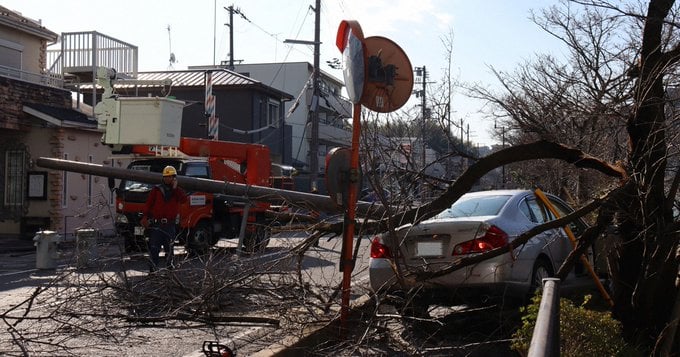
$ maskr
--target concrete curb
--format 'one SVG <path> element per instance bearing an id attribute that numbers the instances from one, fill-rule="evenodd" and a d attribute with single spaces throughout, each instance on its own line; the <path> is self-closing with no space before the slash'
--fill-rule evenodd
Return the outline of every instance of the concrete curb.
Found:
<path id="1" fill-rule="evenodd" d="M 294 356 L 299 354 L 288 350 L 302 343 L 314 335 L 331 326 L 339 323 L 339 316 L 327 323 L 321 324 L 317 326 L 311 327 L 301 336 L 289 336 L 278 342 L 273 344 L 266 348 L 250 356 L 253 357 L 273 357 Z M 356 310 L 361 308 L 371 301 L 371 297 L 367 294 L 363 294 L 351 302 L 350 307 L 351 310 Z"/>

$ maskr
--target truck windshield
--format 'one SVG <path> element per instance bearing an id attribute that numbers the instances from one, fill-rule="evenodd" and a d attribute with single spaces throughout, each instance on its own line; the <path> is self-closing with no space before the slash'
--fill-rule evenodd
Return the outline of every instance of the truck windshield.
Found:
<path id="1" fill-rule="evenodd" d="M 125 180 L 123 183 L 124 190 L 129 191 L 133 191 L 144 192 L 149 191 L 153 188 L 153 184 L 144 183 L 135 181 L 131 181 Z M 134 165 L 127 168 L 133 170 L 147 171 L 151 171 L 151 165 Z"/>

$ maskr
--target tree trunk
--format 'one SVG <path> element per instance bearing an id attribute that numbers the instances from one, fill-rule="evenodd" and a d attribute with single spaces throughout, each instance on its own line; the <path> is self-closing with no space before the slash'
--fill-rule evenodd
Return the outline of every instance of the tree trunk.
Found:
<path id="1" fill-rule="evenodd" d="M 636 191 L 632 193 L 630 202 L 626 202 L 619 213 L 622 236 L 614 269 L 614 285 L 615 314 L 622 322 L 626 338 L 630 341 L 643 342 L 650 346 L 667 325 L 669 312 L 675 299 L 676 290 L 674 284 L 677 267 L 675 260 L 675 250 L 677 235 L 667 231 L 667 227 L 672 223 L 672 213 L 667 209 L 664 183 L 667 161 L 666 125 L 665 121 L 663 72 L 665 68 L 662 49 L 662 25 L 673 4 L 672 0 L 650 0 L 648 14 L 643 32 L 642 47 L 640 54 L 640 74 L 636 87 L 634 111 L 627 124 L 631 147 L 630 160 L 631 179 L 634 183 Z"/>

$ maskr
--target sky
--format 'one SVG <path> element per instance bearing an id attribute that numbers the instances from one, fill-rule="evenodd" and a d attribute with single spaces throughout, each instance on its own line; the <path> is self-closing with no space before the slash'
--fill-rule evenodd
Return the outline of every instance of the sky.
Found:
<path id="1" fill-rule="evenodd" d="M 312 41 L 314 37 L 314 0 L 127 0 L 105 1 L 79 0 L 1 0 L 0 4 L 32 19 L 41 20 L 45 27 L 56 33 L 87 31 L 96 31 L 139 47 L 139 71 L 168 70 L 170 53 L 174 53 L 176 61 L 171 67 L 177 70 L 185 69 L 189 66 L 217 64 L 229 58 L 229 16 L 225 7 L 234 6 L 242 15 L 234 14 L 234 59 L 246 63 L 313 61 L 313 46 L 283 43 L 287 39 Z M 453 32 L 453 56 L 451 66 L 453 78 L 463 82 L 480 84 L 494 88 L 499 84 L 488 67 L 503 71 L 511 71 L 538 53 L 561 51 L 559 41 L 547 34 L 529 19 L 531 10 L 538 12 L 558 0 L 488 0 L 484 1 L 448 0 L 323 0 L 321 7 L 321 69 L 342 80 L 342 72 L 328 66 L 325 62 L 342 56 L 334 43 L 338 26 L 343 19 L 358 20 L 365 36 L 384 36 L 397 43 L 408 56 L 413 67 L 426 66 L 433 87 L 442 82 L 443 70 L 449 65 L 442 39 Z M 481 113 L 484 103 L 464 97 L 462 90 L 454 88 L 455 92 L 452 101 L 452 116 L 458 124 L 462 118 L 465 127 L 470 124 L 470 140 L 481 145 L 489 145 L 500 141 L 492 136 L 493 121 Z M 418 103 L 414 96 L 405 106 L 412 106 Z"/>

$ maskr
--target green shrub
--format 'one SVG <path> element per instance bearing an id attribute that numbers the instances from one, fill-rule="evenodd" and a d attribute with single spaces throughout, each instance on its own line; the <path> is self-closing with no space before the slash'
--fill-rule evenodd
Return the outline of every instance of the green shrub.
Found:
<path id="1" fill-rule="evenodd" d="M 592 295 L 586 295 L 582 304 L 578 307 L 571 301 L 564 298 L 560 299 L 560 350 L 561 356 L 614 356 L 629 355 L 630 351 L 621 336 L 621 328 L 620 323 L 612 318 L 608 312 L 590 310 L 585 307 Z M 525 356 L 528 351 L 537 317 L 540 304 L 540 295 L 532 297 L 532 304 L 522 308 L 522 326 L 513 335 L 514 340 L 512 348 Z"/>

